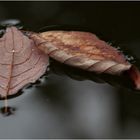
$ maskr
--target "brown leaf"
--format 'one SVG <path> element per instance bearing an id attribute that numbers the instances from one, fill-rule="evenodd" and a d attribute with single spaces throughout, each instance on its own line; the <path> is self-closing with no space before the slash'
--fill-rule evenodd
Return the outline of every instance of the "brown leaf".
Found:
<path id="1" fill-rule="evenodd" d="M 38 50 L 33 41 L 26 36 L 21 33 L 22 32 L 18 30 L 14 27 L 10 27 L 6 29 L 6 32 L 2 38 L 0 38 L 0 94 L 2 98 L 15 94 L 20 89 L 27 84 L 31 82 L 31 83 L 34 82 L 45 72 L 48 65 L 48 56 L 43 53 L 39 50 Z"/>
<path id="2" fill-rule="evenodd" d="M 45 52 L 51 57 L 63 63 L 77 67 L 90 71 L 93 71 L 97 73 L 119 74 L 123 71 L 127 70 L 131 67 L 131 63 L 127 62 L 123 54 L 116 49 L 112 47 L 105 42 L 101 40 L 96 36 L 94 34 L 83 32 L 69 31 L 71 32 L 65 31 L 49 31 L 36 35 L 38 34 L 33 34 L 32 37 L 36 42 L 38 44 L 39 48 Z"/>
<path id="3" fill-rule="evenodd" d="M 140 73 L 138 69 L 132 65 L 127 61 L 122 53 L 105 42 L 101 40 L 95 35 L 91 33 L 74 31 L 47 31 L 49 32 L 44 32 L 39 34 L 31 33 L 29 33 L 29 35 L 38 45 L 39 49 L 43 50 L 46 54 L 60 62 L 86 70 L 91 71 L 98 73 L 106 73 L 116 75 L 123 73 L 125 71 L 127 71 L 128 76 L 129 76 L 135 85 L 137 89 L 140 89 Z"/>

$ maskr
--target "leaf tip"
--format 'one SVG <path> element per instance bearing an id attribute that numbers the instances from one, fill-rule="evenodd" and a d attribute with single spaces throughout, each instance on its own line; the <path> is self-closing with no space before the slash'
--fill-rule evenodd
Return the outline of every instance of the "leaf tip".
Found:
<path id="1" fill-rule="evenodd" d="M 128 70 L 128 74 L 131 79 L 133 82 L 135 86 L 136 91 L 137 90 L 140 90 L 140 72 L 138 68 L 136 66 L 132 65 L 130 69 Z"/>

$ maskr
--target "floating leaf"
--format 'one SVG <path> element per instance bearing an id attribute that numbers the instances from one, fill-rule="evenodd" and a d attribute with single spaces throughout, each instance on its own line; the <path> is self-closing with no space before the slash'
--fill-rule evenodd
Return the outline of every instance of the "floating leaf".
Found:
<path id="1" fill-rule="evenodd" d="M 16 28 L 14 27 L 10 27 L 6 29 L 6 32 L 2 38 L 0 38 L 0 94 L 1 98 L 7 98 L 7 96 L 13 95 L 19 91 L 22 87 L 29 83 L 35 82 L 40 76 L 44 74 L 48 65 L 48 56 L 41 52 L 34 43 L 33 40 L 29 39 L 27 36 L 23 35 L 23 33 Z"/>
<path id="2" fill-rule="evenodd" d="M 97 36 L 91 33 L 74 31 L 49 31 L 38 34 L 34 33 L 29 33 L 29 35 L 38 45 L 39 49 L 43 50 L 46 54 L 58 61 L 62 63 L 77 67 L 88 71 L 92 71 L 98 73 L 106 73 L 114 75 L 119 75 L 126 71 L 129 73 L 127 73 L 133 81 L 136 86 L 137 90 L 138 89 L 140 88 L 140 76 L 139 72 L 137 68 L 133 69 L 132 68 L 132 64 L 130 64 L 122 53 L 108 44 L 104 41 L 100 40 Z M 133 76 L 136 75 L 138 76 Z"/>
<path id="3" fill-rule="evenodd" d="M 93 71 L 99 73 L 103 73 L 118 74 L 123 71 L 121 70 L 126 70 L 130 68 L 131 64 L 127 62 L 123 54 L 103 41 L 101 40 L 93 34 L 89 33 L 82 32 L 78 32 L 70 31 L 72 32 L 62 31 L 49 31 L 39 34 L 39 35 L 44 41 L 44 43 L 42 39 L 40 42 L 39 48 L 46 52 L 49 56 L 63 63 L 77 67 L 90 71 Z M 39 40 L 39 38 L 38 38 L 34 36 L 34 40 Z"/>

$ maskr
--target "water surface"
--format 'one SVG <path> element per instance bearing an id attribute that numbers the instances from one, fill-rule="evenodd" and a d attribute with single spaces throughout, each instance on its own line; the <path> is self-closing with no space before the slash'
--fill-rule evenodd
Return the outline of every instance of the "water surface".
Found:
<path id="1" fill-rule="evenodd" d="M 68 68 L 67 69 L 56 63 L 51 60 L 51 70 L 42 80 L 41 84 L 37 86 L 36 84 L 31 88 L 25 89 L 23 94 L 9 100 L 9 106 L 15 108 L 14 114 L 7 117 L 5 117 L 0 113 L 0 138 L 78 138 L 140 138 L 139 129 L 140 131 L 140 92 L 134 91 L 127 80 L 125 86 L 122 83 L 122 79 L 114 77 L 106 76 L 101 77 L 94 74 L 82 72 Z M 140 44 L 140 26 L 139 14 L 140 12 L 140 3 L 118 2 L 58 2 L 0 2 L 0 21 L 5 24 L 5 20 L 15 19 L 11 22 L 21 21 L 25 30 L 35 31 L 60 30 L 76 30 L 87 31 L 95 33 L 102 39 L 108 42 L 112 42 L 115 47 L 119 46 L 124 53 L 134 57 L 135 64 L 140 68 L 139 60 Z M 3 101 L 0 101 L 0 106 L 3 106 Z M 0 29 L 4 29 L 2 25 Z"/>

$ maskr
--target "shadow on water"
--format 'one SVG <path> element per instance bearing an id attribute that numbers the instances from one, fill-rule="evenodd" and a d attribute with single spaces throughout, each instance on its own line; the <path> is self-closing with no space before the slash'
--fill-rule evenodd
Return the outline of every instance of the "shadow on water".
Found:
<path id="1" fill-rule="evenodd" d="M 60 63 L 56 61 L 51 59 L 51 61 L 50 70 L 55 73 L 59 75 L 66 75 L 72 78 L 73 79 L 80 81 L 83 80 L 90 80 L 97 83 L 107 83 L 117 88 L 124 88 L 132 91 L 133 93 L 134 91 L 139 93 L 139 91 L 135 90 L 134 87 L 133 83 L 131 82 L 129 78 L 125 76 L 125 74 L 121 76 L 118 76 L 106 74 L 97 74 L 93 72 L 90 72 L 86 71 L 76 68 L 66 65 Z"/>

